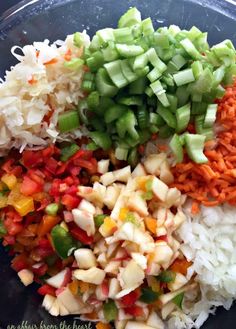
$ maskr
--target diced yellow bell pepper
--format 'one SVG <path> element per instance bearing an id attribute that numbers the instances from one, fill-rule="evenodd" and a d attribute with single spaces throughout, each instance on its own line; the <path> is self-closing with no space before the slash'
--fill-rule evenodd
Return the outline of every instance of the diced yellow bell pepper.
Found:
<path id="1" fill-rule="evenodd" d="M 34 211 L 34 202 L 32 197 L 26 197 L 22 196 L 17 200 L 13 201 L 13 204 L 12 204 L 15 209 L 21 216 L 25 216 L 26 215 L 30 212 Z"/>
<path id="2" fill-rule="evenodd" d="M 15 186 L 17 182 L 17 179 L 15 175 L 11 174 L 6 174 L 2 176 L 1 181 L 5 184 L 6 184 L 9 189 L 12 190 Z"/>
<path id="3" fill-rule="evenodd" d="M 129 209 L 125 207 L 124 207 L 120 209 L 119 215 L 119 219 L 122 221 L 124 221 L 126 218 L 129 211 Z"/>
<path id="4" fill-rule="evenodd" d="M 21 184 L 19 183 L 17 183 L 11 191 L 8 196 L 8 205 L 12 205 L 13 207 L 13 203 L 21 198 L 20 187 Z"/>
<path id="5" fill-rule="evenodd" d="M 103 237 L 106 237 L 113 234 L 116 231 L 117 227 L 116 222 L 108 216 L 106 218 L 105 216 L 104 223 L 100 226 L 99 231 Z"/>
<path id="6" fill-rule="evenodd" d="M 73 280 L 68 286 L 70 290 L 73 295 L 77 295 L 78 293 L 79 284 L 78 280 Z"/>
<path id="7" fill-rule="evenodd" d="M 1 196 L 0 199 L 0 208 L 2 208 L 6 207 L 8 203 L 8 199 L 7 196 Z"/>

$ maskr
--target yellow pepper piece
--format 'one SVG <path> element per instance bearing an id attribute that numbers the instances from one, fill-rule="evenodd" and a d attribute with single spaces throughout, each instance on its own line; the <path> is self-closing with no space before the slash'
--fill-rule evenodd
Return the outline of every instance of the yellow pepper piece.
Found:
<path id="1" fill-rule="evenodd" d="M 129 209 L 124 207 L 125 208 L 122 208 L 120 209 L 119 218 L 121 221 L 124 221 L 126 218 L 129 211 Z"/>
<path id="2" fill-rule="evenodd" d="M 1 181 L 5 184 L 6 184 L 9 189 L 12 190 L 15 186 L 17 182 L 17 179 L 15 175 L 11 174 L 6 174 L 2 176 Z"/>
<path id="3" fill-rule="evenodd" d="M 4 196 L 0 197 L 0 208 L 2 208 L 6 207 L 8 203 L 8 199 L 7 196 Z"/>
<path id="4" fill-rule="evenodd" d="M 105 216 L 104 222 L 99 229 L 99 231 L 103 237 L 106 237 L 112 234 L 116 231 L 117 227 L 116 222 L 108 216 L 106 218 Z"/>
<path id="5" fill-rule="evenodd" d="M 145 224 L 147 228 L 151 233 L 156 234 L 157 224 L 157 220 L 154 218 L 151 217 L 147 217 L 144 219 L 145 223 Z"/>
<path id="6" fill-rule="evenodd" d="M 21 196 L 18 200 L 14 200 L 12 205 L 18 213 L 22 216 L 24 216 L 30 212 L 34 211 L 34 202 L 32 197 L 27 197 Z"/>
<path id="7" fill-rule="evenodd" d="M 88 291 L 90 288 L 90 284 L 86 282 L 80 281 L 78 281 L 78 286 L 80 293 L 84 293 Z"/>
<path id="8" fill-rule="evenodd" d="M 20 188 L 21 184 L 19 183 L 17 183 L 11 191 L 8 196 L 8 205 L 12 205 L 13 207 L 13 203 L 21 198 Z"/>
<path id="9" fill-rule="evenodd" d="M 73 295 L 77 295 L 78 293 L 79 284 L 78 280 L 73 280 L 68 286 L 70 290 Z"/>

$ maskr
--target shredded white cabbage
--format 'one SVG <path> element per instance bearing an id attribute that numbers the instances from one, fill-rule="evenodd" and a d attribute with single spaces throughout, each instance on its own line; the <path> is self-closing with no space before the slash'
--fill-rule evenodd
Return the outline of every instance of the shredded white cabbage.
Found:
<path id="1" fill-rule="evenodd" d="M 27 45 L 23 47 L 14 46 L 11 51 L 19 63 L 6 72 L 5 80 L 0 82 L 0 156 L 4 155 L 8 150 L 14 147 L 22 150 L 27 146 L 31 147 L 36 146 L 43 146 L 50 142 L 54 142 L 59 137 L 56 127 L 59 113 L 72 108 L 77 104 L 83 95 L 80 89 L 83 72 L 82 70 L 70 70 L 64 66 L 65 59 L 65 55 L 69 52 L 72 58 L 80 56 L 81 50 L 75 47 L 73 43 L 73 35 L 69 35 L 65 41 L 61 41 L 50 45 L 48 40 L 41 42 L 36 42 L 32 45 Z M 83 31 L 85 45 L 89 43 L 89 36 Z M 45 115 L 50 117 L 49 122 L 43 121 Z M 75 135 L 80 137 L 84 132 L 77 131 Z M 59 138 L 69 138 L 71 134 L 68 134 Z"/>

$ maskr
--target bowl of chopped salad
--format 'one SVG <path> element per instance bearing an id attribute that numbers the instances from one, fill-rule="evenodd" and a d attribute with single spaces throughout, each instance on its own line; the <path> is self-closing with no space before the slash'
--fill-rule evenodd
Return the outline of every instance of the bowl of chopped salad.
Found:
<path id="1" fill-rule="evenodd" d="M 235 320 L 234 303 L 236 296 L 236 152 L 235 129 L 236 103 L 236 54 L 235 49 L 236 35 L 231 32 L 236 16 L 234 2 L 190 1 L 122 1 L 118 3 L 105 1 L 24 1 L 6 13 L 0 20 L 0 74 L 0 211 L 1 265 L 0 328 L 50 328 L 151 329 L 232 328 Z"/>

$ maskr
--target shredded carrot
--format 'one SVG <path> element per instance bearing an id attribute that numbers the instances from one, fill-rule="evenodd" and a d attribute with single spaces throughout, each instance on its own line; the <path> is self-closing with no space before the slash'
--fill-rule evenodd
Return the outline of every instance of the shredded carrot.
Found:
<path id="1" fill-rule="evenodd" d="M 57 63 L 58 61 L 58 59 L 56 58 L 54 58 L 49 61 L 44 63 L 44 65 L 48 65 Z"/>
<path id="2" fill-rule="evenodd" d="M 72 53 L 71 49 L 68 49 L 64 55 L 64 59 L 67 61 L 70 61 L 71 59 Z"/>
<path id="3" fill-rule="evenodd" d="M 32 78 L 28 80 L 28 83 L 32 85 L 36 84 L 37 82 L 37 81 L 32 75 Z"/>
<path id="4" fill-rule="evenodd" d="M 219 131 L 215 140 L 206 142 L 205 145 L 205 154 L 208 159 L 208 163 L 204 164 L 195 164 L 186 157 L 183 163 L 177 164 L 172 170 L 175 180 L 172 186 L 177 188 L 189 196 L 194 199 L 191 210 L 193 214 L 198 213 L 200 204 L 207 206 L 215 206 L 227 202 L 236 205 L 236 78 L 233 85 L 226 88 L 226 93 L 222 99 L 217 99 L 216 102 L 218 105 L 216 125 L 223 127 Z"/>
<path id="5" fill-rule="evenodd" d="M 111 329 L 111 328 L 110 324 L 100 322 L 96 324 L 96 329 Z"/>

